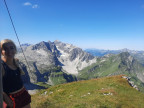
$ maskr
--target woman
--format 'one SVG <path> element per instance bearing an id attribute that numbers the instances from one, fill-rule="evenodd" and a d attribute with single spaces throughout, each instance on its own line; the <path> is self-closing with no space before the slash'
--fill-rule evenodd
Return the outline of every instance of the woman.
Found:
<path id="1" fill-rule="evenodd" d="M 2 61 L 2 65 L 3 87 L 3 97 L 4 101 L 7 105 L 7 107 L 12 108 L 30 108 L 31 98 L 27 91 L 24 87 L 21 77 L 22 73 L 23 73 L 21 69 L 19 68 L 18 64 L 18 60 L 14 58 L 17 51 L 16 48 L 16 46 L 12 40 L 7 39 L 0 41 L 1 52 L 2 58 L 1 56 Z"/>

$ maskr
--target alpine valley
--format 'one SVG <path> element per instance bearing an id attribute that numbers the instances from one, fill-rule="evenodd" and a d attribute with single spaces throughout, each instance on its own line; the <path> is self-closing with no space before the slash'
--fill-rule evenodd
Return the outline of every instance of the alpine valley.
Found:
<path id="1" fill-rule="evenodd" d="M 71 44 L 63 43 L 57 40 L 53 42 L 50 41 L 46 42 L 43 41 L 34 45 L 26 44 L 21 45 L 23 49 L 26 59 L 27 57 L 28 66 L 23 55 L 22 51 L 18 47 L 18 52 L 16 56 L 19 59 L 21 67 L 22 67 L 25 73 L 24 77 L 23 78 L 25 85 L 28 89 L 32 89 L 41 88 L 40 86 L 37 86 L 40 82 L 46 85 L 54 85 L 81 80 L 86 80 L 108 76 L 121 75 L 125 75 L 130 78 L 131 81 L 138 87 L 140 91 L 144 92 L 144 65 L 143 67 L 144 59 L 143 52 L 137 51 L 139 52 L 127 50 L 123 50 L 112 53 L 111 52 L 113 51 L 106 52 L 105 54 L 98 56 L 93 55 L 92 51 L 85 50 L 85 51 Z"/>

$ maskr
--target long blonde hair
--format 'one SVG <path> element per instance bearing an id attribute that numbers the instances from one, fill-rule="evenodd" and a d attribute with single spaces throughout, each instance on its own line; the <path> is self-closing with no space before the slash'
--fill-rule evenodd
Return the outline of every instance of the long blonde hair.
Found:
<path id="1" fill-rule="evenodd" d="M 2 51 L 4 44 L 11 43 L 14 45 L 16 51 L 17 53 L 17 49 L 15 44 L 12 40 L 8 39 L 3 39 L 5 40 L 0 41 L 0 48 Z"/>

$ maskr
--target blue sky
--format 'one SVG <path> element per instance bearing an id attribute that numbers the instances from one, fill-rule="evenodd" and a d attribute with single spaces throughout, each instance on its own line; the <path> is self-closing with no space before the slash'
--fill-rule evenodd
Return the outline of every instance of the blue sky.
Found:
<path id="1" fill-rule="evenodd" d="M 49 41 L 59 40 L 63 42 L 72 44 L 81 48 L 87 48 L 110 49 L 119 49 L 126 48 L 134 50 L 144 50 L 144 0 L 7 0 L 7 3 L 15 25 L 21 43 L 30 43 L 34 44 L 42 41 L 46 41 L 51 40 Z M 13 40 L 17 43 L 16 37 L 13 30 L 8 14 L 4 5 L 3 0 L 0 0 L 0 40 L 7 38 L 9 38 Z"/>

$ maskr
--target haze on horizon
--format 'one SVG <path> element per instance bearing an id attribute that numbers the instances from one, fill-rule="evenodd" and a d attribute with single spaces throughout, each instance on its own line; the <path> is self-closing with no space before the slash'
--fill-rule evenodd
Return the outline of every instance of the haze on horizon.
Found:
<path id="1" fill-rule="evenodd" d="M 38 43 L 42 41 L 48 41 L 48 40 L 52 41 L 58 40 L 65 43 L 73 44 L 73 45 L 84 49 L 85 48 L 107 49 L 111 50 L 111 49 L 115 50 L 120 49 L 127 48 L 131 50 L 144 50 L 144 8 L 144 1 L 140 0 L 42 0 L 44 1 L 38 0 L 16 0 L 10 1 L 6 0 L 9 8 L 21 43 L 27 43 L 34 44 Z M 11 24 L 8 14 L 4 5 L 3 1 L 0 1 L 0 23 L 1 21 L 0 29 L 0 40 L 7 38 L 14 40 L 14 42 L 18 43 Z"/>

